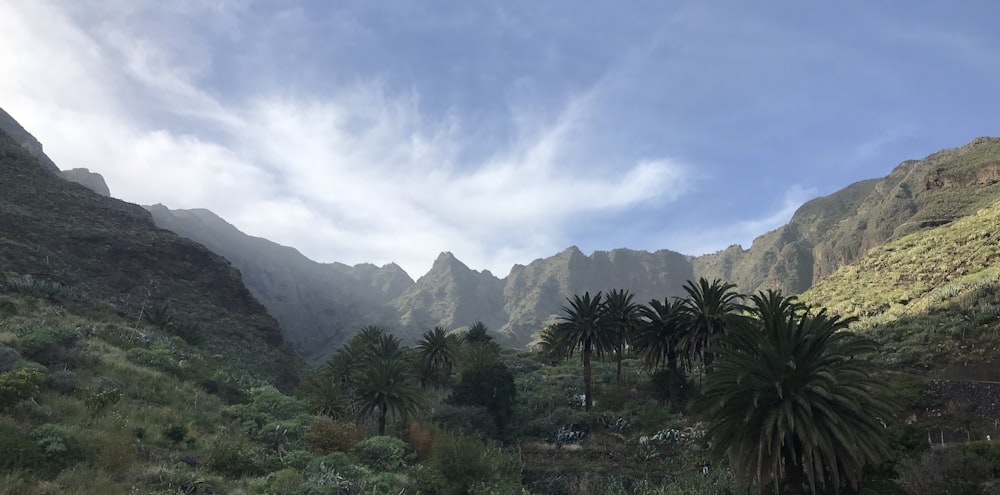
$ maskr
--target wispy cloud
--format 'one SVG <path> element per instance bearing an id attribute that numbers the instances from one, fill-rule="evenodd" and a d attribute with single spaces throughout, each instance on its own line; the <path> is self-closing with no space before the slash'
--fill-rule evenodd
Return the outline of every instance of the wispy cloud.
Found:
<path id="1" fill-rule="evenodd" d="M 7 47 L 31 47 L 32 56 L 0 58 L 0 102 L 44 142 L 51 156 L 64 168 L 84 166 L 105 174 L 115 196 L 141 204 L 163 203 L 171 207 L 212 209 L 245 231 L 296 247 L 313 258 L 325 261 L 399 263 L 414 276 L 422 275 L 439 251 L 450 250 L 472 265 L 505 274 L 512 264 L 547 255 L 567 243 L 566 225 L 585 212 L 620 210 L 648 202 L 673 200 L 679 195 L 687 173 L 682 164 L 656 157 L 616 167 L 597 158 L 581 161 L 580 146 L 594 130 L 589 92 L 570 99 L 555 111 L 529 117 L 512 109 L 510 125 L 519 127 L 515 140 L 490 150 L 469 150 L 462 136 L 476 132 L 476 123 L 451 115 L 427 115 L 418 92 L 394 92 L 373 79 L 339 86 L 323 94 L 263 91 L 236 100 L 221 100 L 198 85 L 213 62 L 207 54 L 191 57 L 193 46 L 164 43 L 156 36 L 138 33 L 113 18 L 94 25 L 50 4 L 31 3 L 0 5 L 0 27 Z M 180 132 L 156 119 L 164 114 L 169 119 L 187 119 L 184 129 L 196 129 L 198 134 Z M 183 33 L 186 11 L 179 18 L 167 17 Z M 47 30 L 35 30 L 36 19 L 46 19 Z M 35 81 L 75 81 L 37 87 Z"/>

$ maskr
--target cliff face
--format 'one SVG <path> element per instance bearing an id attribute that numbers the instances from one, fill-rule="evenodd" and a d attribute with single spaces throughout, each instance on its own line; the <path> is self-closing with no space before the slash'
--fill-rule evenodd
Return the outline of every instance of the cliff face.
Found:
<path id="1" fill-rule="evenodd" d="M 381 324 L 391 328 L 397 323 L 398 317 L 388 303 L 413 285 L 413 281 L 399 266 L 392 264 L 381 267 L 365 264 L 352 267 L 340 263 L 324 264 L 312 261 L 294 249 L 263 239 L 246 235 L 208 210 L 171 210 L 162 205 L 146 207 L 158 226 L 194 240 L 227 259 L 240 270 L 248 288 L 280 323 L 286 339 L 304 359 L 313 364 L 320 364 L 358 329 L 369 324 Z"/>
<path id="2" fill-rule="evenodd" d="M 38 160 L 39 165 L 44 169 L 55 175 L 61 175 L 59 168 L 56 165 L 43 151 L 42 144 L 32 135 L 26 130 L 9 114 L 0 107 L 0 130 L 16 143 L 22 147 Z"/>
<path id="3" fill-rule="evenodd" d="M 186 319 L 199 323 L 208 350 L 224 357 L 232 367 L 248 375 L 262 378 L 283 386 L 294 385 L 300 364 L 284 341 L 277 323 L 247 290 L 240 275 L 226 260 L 197 243 L 155 226 L 149 213 L 138 206 L 99 195 L 61 178 L 20 143 L 0 130 L 0 275 L 43 284 L 53 284 L 86 293 L 88 300 L 102 301 L 112 311 L 131 320 L 138 319 L 143 311 L 155 304 L 168 304 L 176 311 L 183 311 Z M 72 304 L 72 299 L 60 303 Z"/>
<path id="4" fill-rule="evenodd" d="M 855 183 L 833 194 L 806 202 L 794 215 L 788 224 L 756 239 L 749 250 L 732 249 L 693 259 L 696 273 L 710 277 L 719 277 L 733 281 L 745 292 L 774 287 L 792 293 L 800 293 L 831 274 L 839 267 L 857 260 L 873 248 L 912 232 L 948 223 L 974 213 L 1000 199 L 1000 139 L 980 137 L 961 147 L 944 150 L 920 160 L 904 161 L 885 177 Z"/>

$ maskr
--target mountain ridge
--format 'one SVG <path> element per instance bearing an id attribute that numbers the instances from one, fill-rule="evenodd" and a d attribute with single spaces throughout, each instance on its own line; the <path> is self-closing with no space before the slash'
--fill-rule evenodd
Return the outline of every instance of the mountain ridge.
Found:
<path id="1" fill-rule="evenodd" d="M 512 266 L 507 276 L 499 277 L 487 270 L 473 270 L 447 250 L 439 255 L 429 271 L 415 280 L 394 262 L 385 265 L 314 262 L 293 248 L 247 235 L 208 209 L 172 210 L 163 205 L 145 206 L 157 226 L 190 238 L 229 260 L 241 273 L 250 292 L 277 318 L 288 342 L 311 364 L 320 364 L 361 327 L 371 324 L 385 326 L 410 342 L 435 325 L 457 330 L 482 320 L 507 345 L 521 347 L 530 343 L 534 334 L 557 317 L 569 295 L 623 288 L 633 290 L 638 301 L 681 295 L 684 281 L 701 277 L 734 282 L 741 291 L 750 293 L 771 288 L 796 295 L 880 245 L 915 231 L 934 227 L 971 214 L 1000 197 L 1000 138 L 978 137 L 964 145 L 935 152 L 922 159 L 899 162 L 885 177 L 861 180 L 828 195 L 807 201 L 796 210 L 787 224 L 757 237 L 748 249 L 735 244 L 714 253 L 692 256 L 669 250 L 645 251 L 622 248 L 585 254 L 575 245 L 551 256 Z M 28 146 L 41 153 L 41 144 Z"/>

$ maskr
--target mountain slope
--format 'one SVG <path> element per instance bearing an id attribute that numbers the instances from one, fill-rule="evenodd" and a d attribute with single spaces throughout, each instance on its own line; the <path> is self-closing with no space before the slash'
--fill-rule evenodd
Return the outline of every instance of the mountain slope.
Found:
<path id="1" fill-rule="evenodd" d="M 764 288 L 778 288 L 791 293 L 802 292 L 843 265 L 856 260 L 874 247 L 911 232 L 947 223 L 973 213 L 1000 198 L 1000 139 L 980 137 L 963 146 L 937 152 L 921 160 L 904 161 L 883 178 L 858 182 L 828 196 L 809 201 L 797 210 L 788 224 L 756 239 L 749 250 L 728 250 L 694 259 L 695 271 L 701 275 L 731 280 L 743 290 L 751 292 Z"/>
<path id="2" fill-rule="evenodd" d="M 358 329 L 369 324 L 393 325 L 398 319 L 387 304 L 414 284 L 411 278 L 397 265 L 391 264 L 381 267 L 365 264 L 352 267 L 340 263 L 324 264 L 312 261 L 294 249 L 263 239 L 246 235 L 208 210 L 171 210 L 162 205 L 146 207 L 158 226 L 199 242 L 230 261 L 242 274 L 247 287 L 280 323 L 286 339 L 304 359 L 313 364 L 322 363 Z"/>
<path id="3" fill-rule="evenodd" d="M 167 304 L 184 313 L 184 319 L 200 325 L 205 348 L 224 359 L 230 367 L 250 376 L 289 386 L 295 382 L 299 363 L 284 343 L 278 324 L 244 287 L 239 274 L 225 260 L 196 243 L 155 226 L 149 214 L 140 207 L 111 198 L 103 197 L 53 174 L 16 142 L 0 131 L 0 266 L 5 277 L 54 289 L 54 293 L 85 294 L 87 300 L 97 300 L 123 318 L 138 320 L 154 306 Z M 71 296 L 64 303 L 73 304 Z"/>
<path id="4" fill-rule="evenodd" d="M 1000 381 L 1000 372 L 992 363 L 1000 359 L 1000 241 L 1000 201 L 978 212 L 944 226 L 910 234 L 873 249 L 857 262 L 842 267 L 800 296 L 804 301 L 825 307 L 834 314 L 860 318 L 854 328 L 867 332 L 885 344 L 885 357 L 893 364 L 904 367 L 939 370 L 977 368 L 988 373 L 974 378 Z"/>

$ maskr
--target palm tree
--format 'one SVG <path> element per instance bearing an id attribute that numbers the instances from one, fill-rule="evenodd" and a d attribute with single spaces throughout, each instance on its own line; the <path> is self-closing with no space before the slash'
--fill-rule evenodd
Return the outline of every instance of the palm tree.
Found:
<path id="1" fill-rule="evenodd" d="M 773 483 L 777 489 L 782 485 L 793 495 L 849 485 L 857 489 L 865 466 L 876 465 L 890 454 L 886 430 L 881 421 L 893 417 L 895 408 L 883 383 L 873 376 L 874 365 L 864 357 L 876 349 L 872 342 L 845 329 L 849 322 L 821 311 L 815 314 L 801 311 L 792 299 L 779 300 L 780 294 L 761 294 L 753 298 L 754 329 L 731 333 L 724 336 L 726 352 L 715 362 L 714 372 L 706 377 L 702 397 L 696 408 L 711 425 L 706 434 L 715 456 L 727 458 L 735 474 L 746 484 L 756 479 L 760 487 Z"/>
<path id="2" fill-rule="evenodd" d="M 550 324 L 545 326 L 539 334 L 537 344 L 538 348 L 543 356 L 550 358 L 558 362 L 565 358 L 565 349 L 561 347 L 559 341 L 558 324 Z"/>
<path id="3" fill-rule="evenodd" d="M 463 341 L 468 344 L 472 344 L 484 342 L 493 342 L 493 337 L 487 333 L 489 328 L 481 321 L 478 321 L 470 326 L 467 332 L 465 333 Z"/>
<path id="4" fill-rule="evenodd" d="M 620 383 L 621 379 L 623 354 L 625 349 L 632 337 L 638 324 L 640 305 L 634 302 L 634 294 L 626 290 L 613 289 L 605 296 L 605 302 L 607 317 L 616 329 L 616 341 L 614 346 L 616 355 L 617 365 L 616 382 Z"/>
<path id="5" fill-rule="evenodd" d="M 739 301 L 743 296 L 735 291 L 735 284 L 725 283 L 718 279 L 709 282 L 704 278 L 700 278 L 697 284 L 690 280 L 682 287 L 687 294 L 681 309 L 681 317 L 686 330 L 682 344 L 691 355 L 700 356 L 707 374 L 711 372 L 717 348 L 717 342 L 727 329 L 740 324 L 744 307 Z"/>
<path id="6" fill-rule="evenodd" d="M 637 348 L 647 367 L 654 368 L 665 362 L 669 373 L 668 383 L 670 402 L 670 411 L 677 413 L 680 409 L 680 401 L 679 384 L 677 380 L 678 368 L 678 357 L 681 352 L 680 343 L 684 329 L 679 318 L 683 304 L 683 300 L 665 298 L 662 302 L 654 299 L 649 302 L 648 306 L 640 306 L 640 313 L 644 321 L 639 327 L 635 340 Z"/>
<path id="7" fill-rule="evenodd" d="M 425 385 L 428 378 L 435 383 L 439 384 L 446 383 L 450 380 L 451 375 L 456 359 L 456 352 L 459 344 L 456 337 L 448 334 L 444 329 L 438 326 L 425 333 L 417 345 L 418 353 L 421 364 L 422 374 L 421 384 Z"/>
<path id="8" fill-rule="evenodd" d="M 563 306 L 556 332 L 556 347 L 565 350 L 567 356 L 571 356 L 579 346 L 583 363 L 583 371 L 585 408 L 588 412 L 592 407 L 592 379 L 591 358 L 593 354 L 601 355 L 605 352 L 614 348 L 615 340 L 615 331 L 606 315 L 605 308 L 600 291 L 593 298 L 587 291 L 583 296 L 575 295 L 571 299 L 567 298 L 570 306 Z"/>
<path id="9" fill-rule="evenodd" d="M 400 339 L 392 335 L 384 333 L 374 337 L 370 341 L 366 339 L 364 342 L 365 346 L 359 349 L 360 357 L 360 361 L 365 362 L 374 362 L 390 360 L 402 360 L 404 356 L 404 350 Z"/>
<path id="10" fill-rule="evenodd" d="M 364 366 L 358 383 L 355 390 L 355 398 L 357 402 L 359 414 L 365 416 L 374 414 L 377 418 L 378 434 L 384 436 L 388 414 L 402 418 L 420 408 L 421 402 L 416 390 L 411 384 L 405 372 L 406 362 L 402 359 L 382 359 L 367 362 Z"/>

